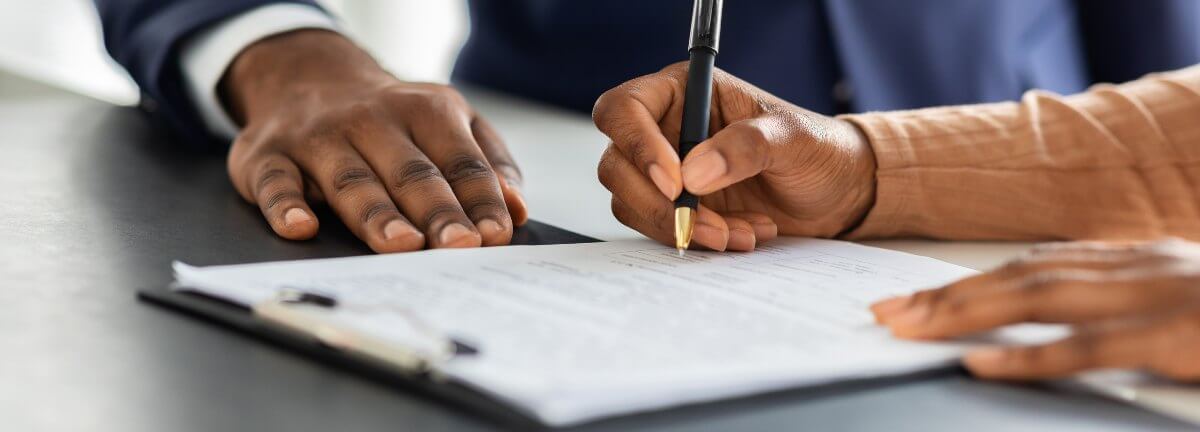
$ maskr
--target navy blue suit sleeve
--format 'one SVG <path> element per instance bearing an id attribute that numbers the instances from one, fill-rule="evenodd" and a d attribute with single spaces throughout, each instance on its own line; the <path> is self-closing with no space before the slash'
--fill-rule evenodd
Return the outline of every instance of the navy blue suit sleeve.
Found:
<path id="1" fill-rule="evenodd" d="M 1139 78 L 1148 73 L 1172 70 L 1200 63 L 1200 0 L 1077 0 L 1090 71 L 1094 82 L 1124 82 Z"/>
<path id="2" fill-rule="evenodd" d="M 165 125 L 181 139 L 181 143 L 193 147 L 219 149 L 228 145 L 209 133 L 186 89 L 181 70 L 178 48 L 187 37 L 222 20 L 264 5 L 280 3 L 291 3 L 317 6 L 314 0 L 94 0 L 101 20 L 105 46 L 111 56 L 128 71 L 141 89 L 142 108 L 156 121 Z"/>

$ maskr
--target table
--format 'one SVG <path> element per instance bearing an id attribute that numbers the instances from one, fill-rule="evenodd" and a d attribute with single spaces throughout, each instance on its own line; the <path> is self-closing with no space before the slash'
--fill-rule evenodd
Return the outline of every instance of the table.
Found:
<path id="1" fill-rule="evenodd" d="M 171 137 L 151 127 L 138 112 L 0 75 L 0 285 L 3 295 L 0 329 L 0 429 L 16 431 L 59 430 L 82 431 L 351 430 L 491 431 L 499 425 L 439 402 L 380 384 L 197 320 L 136 301 L 135 289 L 168 283 L 172 259 L 203 265 L 364 254 L 370 252 L 337 223 L 324 223 L 317 240 L 291 243 L 274 237 L 255 208 L 241 201 L 227 182 L 221 155 L 177 151 Z M 976 381 L 959 372 L 938 372 L 918 376 L 813 388 L 604 421 L 583 426 L 580 430 L 762 431 L 788 429 L 825 430 L 1008 430 L 1105 431 L 1189 428 L 1173 420 L 1088 394 Z M 605 142 L 585 117 L 474 90 L 467 94 L 504 134 L 527 173 L 527 196 L 535 218 L 592 236 L 608 240 L 636 236 L 610 217 L 607 195 L 592 173 Z M 961 244 L 903 241 L 877 244 L 924 254 L 979 268 L 992 265 L 1027 247 L 1020 244 Z"/>

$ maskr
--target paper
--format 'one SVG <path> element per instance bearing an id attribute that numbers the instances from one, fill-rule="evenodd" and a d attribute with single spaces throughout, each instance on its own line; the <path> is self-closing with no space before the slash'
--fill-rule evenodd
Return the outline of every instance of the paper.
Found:
<path id="1" fill-rule="evenodd" d="M 844 379 L 908 373 L 954 362 L 964 347 L 953 343 L 914 343 L 895 340 L 873 323 L 867 307 L 873 300 L 935 286 L 972 274 L 972 270 L 932 259 L 843 242 L 805 239 L 779 239 L 752 253 L 690 252 L 682 259 L 671 248 L 647 241 L 429 251 L 419 253 L 202 268 L 176 265 L 179 284 L 249 306 L 270 298 L 284 286 L 329 294 L 339 299 L 336 318 L 378 338 L 403 341 L 407 335 L 389 333 L 389 322 L 415 315 L 427 327 L 471 344 L 482 352 L 478 356 L 455 358 L 441 370 L 556 427 L 601 417 Z"/>

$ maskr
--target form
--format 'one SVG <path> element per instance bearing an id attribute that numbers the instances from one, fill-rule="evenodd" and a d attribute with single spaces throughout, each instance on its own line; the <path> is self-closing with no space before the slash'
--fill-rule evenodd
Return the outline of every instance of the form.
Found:
<path id="1" fill-rule="evenodd" d="M 399 317 L 417 317 L 421 325 L 477 348 L 479 355 L 458 357 L 440 366 L 439 371 L 503 401 L 551 426 L 569 425 L 601 417 L 840 380 L 907 373 L 954 363 L 964 348 L 960 343 L 918 343 L 895 340 L 874 324 L 867 307 L 874 300 L 940 285 L 970 274 L 972 270 L 928 258 L 838 241 L 784 238 L 750 253 L 690 252 L 681 259 L 673 249 L 646 240 L 547 246 L 519 246 L 198 268 L 177 263 L 176 276 L 179 286 L 249 306 L 269 299 L 283 288 L 301 289 L 333 296 L 340 304 L 329 313 L 365 333 L 400 344 L 408 340 L 396 324 Z"/>

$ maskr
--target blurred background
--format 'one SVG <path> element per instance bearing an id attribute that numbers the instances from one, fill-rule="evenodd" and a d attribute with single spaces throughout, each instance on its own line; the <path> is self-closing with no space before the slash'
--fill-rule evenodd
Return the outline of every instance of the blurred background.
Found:
<path id="1" fill-rule="evenodd" d="M 117 104 L 135 105 L 139 95 L 133 82 L 104 52 L 96 13 L 90 0 L 5 0 L 0 3 L 0 70 L 85 94 Z M 447 82 L 456 53 L 465 39 L 468 25 L 465 1 L 443 0 L 320 0 L 340 18 L 345 29 L 397 75 L 412 80 Z"/>

